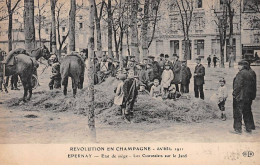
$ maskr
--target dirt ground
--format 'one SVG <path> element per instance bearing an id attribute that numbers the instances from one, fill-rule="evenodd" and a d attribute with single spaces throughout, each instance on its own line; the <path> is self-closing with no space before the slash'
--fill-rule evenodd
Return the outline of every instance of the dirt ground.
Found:
<path id="1" fill-rule="evenodd" d="M 189 122 L 174 120 L 158 120 L 154 119 L 135 122 L 127 123 L 114 113 L 109 113 L 110 109 L 116 110 L 114 106 L 109 109 L 104 108 L 97 116 L 96 121 L 97 143 L 131 143 L 140 142 L 144 143 L 149 142 L 238 142 L 259 142 L 260 138 L 260 114 L 259 110 L 260 104 L 260 83 L 259 79 L 260 73 L 260 67 L 252 67 L 257 74 L 258 80 L 257 86 L 258 90 L 256 99 L 253 103 L 252 109 L 256 126 L 256 130 L 249 134 L 245 132 L 240 135 L 229 133 L 233 130 L 232 105 L 232 85 L 233 79 L 238 70 L 236 67 L 234 69 L 206 68 L 206 73 L 204 90 L 205 94 L 205 103 L 208 103 L 211 96 L 218 88 L 218 82 L 220 77 L 225 77 L 229 91 L 229 96 L 226 105 L 227 121 L 221 121 L 218 117 L 214 117 L 215 113 L 219 115 L 219 111 L 210 108 L 211 112 L 206 114 L 210 117 L 199 120 L 193 120 Z M 9 93 L 1 93 L 0 98 L 0 143 L 9 143 L 13 144 L 30 143 L 41 143 L 45 144 L 52 143 L 82 143 L 89 142 L 87 122 L 87 116 L 81 114 L 73 108 L 69 108 L 69 106 L 79 106 L 78 109 L 84 109 L 87 103 L 82 96 L 86 90 L 79 91 L 76 99 L 72 99 L 71 87 L 70 85 L 68 94 L 65 98 L 60 90 L 49 91 L 48 85 L 51 68 L 41 73 L 44 67 L 42 64 L 38 70 L 40 83 L 39 87 L 33 91 L 33 97 L 30 103 L 21 103 L 19 100 L 23 94 L 22 86 L 20 91 L 14 91 L 9 89 Z M 190 86 L 191 95 L 193 98 L 193 77 Z M 188 65 L 193 73 L 195 64 Z M 188 115 L 192 115 L 191 112 L 195 109 L 191 109 Z M 64 103 L 67 108 L 62 108 Z M 52 101 L 56 101 L 57 107 Z M 98 89 L 104 86 L 97 86 Z M 136 108 L 141 107 L 137 104 Z M 180 104 L 182 100 L 178 100 Z M 106 115 L 99 115 L 101 113 Z"/>

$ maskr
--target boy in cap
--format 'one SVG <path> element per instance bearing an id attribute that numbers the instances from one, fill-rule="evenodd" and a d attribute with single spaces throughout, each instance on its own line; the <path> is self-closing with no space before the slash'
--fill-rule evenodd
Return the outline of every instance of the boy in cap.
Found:
<path id="1" fill-rule="evenodd" d="M 221 111 L 222 111 L 221 115 L 221 119 L 224 121 L 226 120 L 225 107 L 225 103 L 228 96 L 228 91 L 225 85 L 226 82 L 224 78 L 223 78 L 219 80 L 220 87 L 219 87 L 216 95 L 218 99 L 218 106 Z"/>
<path id="2" fill-rule="evenodd" d="M 165 64 L 165 69 L 162 74 L 161 87 L 162 85 L 163 91 L 163 97 L 166 98 L 168 94 L 168 90 L 170 86 L 173 79 L 174 79 L 174 75 L 171 69 L 170 70 L 170 66 L 169 64 Z"/>
<path id="3" fill-rule="evenodd" d="M 203 86 L 205 82 L 204 80 L 205 72 L 205 67 L 201 64 L 201 60 L 200 58 L 196 58 L 196 62 L 197 64 L 195 68 L 194 75 L 194 87 L 195 97 L 198 98 L 199 98 L 200 95 L 200 98 L 204 100 L 204 95 Z"/>

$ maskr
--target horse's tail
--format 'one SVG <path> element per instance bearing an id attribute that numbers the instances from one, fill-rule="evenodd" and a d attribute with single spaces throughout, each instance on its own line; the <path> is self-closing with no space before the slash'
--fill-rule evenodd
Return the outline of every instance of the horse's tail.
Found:
<path id="1" fill-rule="evenodd" d="M 32 65 L 31 69 L 32 68 L 31 70 L 33 71 L 30 71 L 34 73 L 34 63 L 32 59 L 33 58 L 30 58 Z"/>
<path id="2" fill-rule="evenodd" d="M 71 65 L 69 64 L 71 64 L 69 61 L 68 66 L 67 68 L 66 66 L 61 64 L 60 70 L 62 79 L 61 83 L 63 84 L 61 85 L 67 85 L 67 80 L 66 80 L 69 75 L 70 71 L 71 66 L 70 68 Z"/>

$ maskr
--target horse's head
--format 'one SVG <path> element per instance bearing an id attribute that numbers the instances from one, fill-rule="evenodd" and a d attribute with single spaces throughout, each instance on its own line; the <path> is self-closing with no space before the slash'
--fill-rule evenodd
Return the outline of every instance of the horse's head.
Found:
<path id="1" fill-rule="evenodd" d="M 51 55 L 48 48 L 44 45 L 41 49 L 41 53 L 43 57 L 47 60 L 51 57 Z"/>

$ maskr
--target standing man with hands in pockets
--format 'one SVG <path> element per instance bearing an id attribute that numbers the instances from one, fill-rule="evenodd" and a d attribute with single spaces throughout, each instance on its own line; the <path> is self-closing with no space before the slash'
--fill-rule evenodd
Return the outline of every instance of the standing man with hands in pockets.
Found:
<path id="1" fill-rule="evenodd" d="M 204 100 L 204 95 L 203 86 L 205 82 L 204 81 L 205 72 L 205 68 L 201 63 L 201 58 L 196 58 L 196 62 L 197 64 L 195 68 L 194 75 L 194 87 L 195 97 L 198 98 L 199 98 L 200 95 L 200 98 Z"/>

